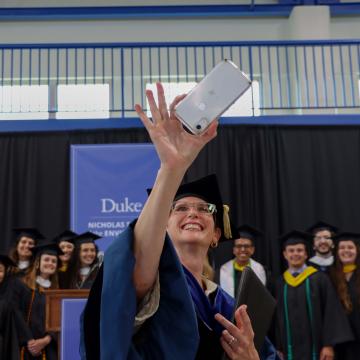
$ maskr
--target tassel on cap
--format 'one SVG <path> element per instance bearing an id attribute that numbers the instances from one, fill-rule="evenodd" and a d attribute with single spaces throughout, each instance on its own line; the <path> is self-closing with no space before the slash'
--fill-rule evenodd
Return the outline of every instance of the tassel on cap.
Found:
<path id="1" fill-rule="evenodd" d="M 224 204 L 223 207 L 223 217 L 224 235 L 226 239 L 228 239 L 232 238 L 231 225 L 230 226 L 229 211 L 229 206 Z"/>

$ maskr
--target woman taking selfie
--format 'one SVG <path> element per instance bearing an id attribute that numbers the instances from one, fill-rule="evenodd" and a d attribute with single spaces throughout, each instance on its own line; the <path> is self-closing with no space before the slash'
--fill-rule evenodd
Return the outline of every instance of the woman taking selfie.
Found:
<path id="1" fill-rule="evenodd" d="M 104 264 L 92 288 L 83 318 L 84 340 L 82 351 L 82 359 L 191 359 L 221 359 L 224 351 L 230 359 L 252 360 L 259 359 L 253 340 L 254 333 L 244 305 L 235 312 L 235 325 L 229 321 L 235 301 L 219 287 L 202 276 L 204 264 L 209 247 L 215 247 L 221 239 L 230 238 L 230 224 L 228 218 L 228 207 L 223 206 L 217 181 L 214 175 L 180 186 L 185 173 L 205 144 L 216 136 L 217 122 L 213 122 L 204 134 L 195 136 L 186 132 L 174 114 L 174 107 L 184 96 L 177 97 L 171 105 L 169 114 L 166 106 L 162 84 L 157 84 L 159 106 L 157 106 L 151 91 L 146 92 L 152 114 L 152 121 L 147 117 L 138 104 L 135 108 L 154 144 L 161 163 L 153 188 L 138 219 L 114 241 L 105 254 Z M 268 347 L 269 359 L 275 358 L 275 353 Z"/>

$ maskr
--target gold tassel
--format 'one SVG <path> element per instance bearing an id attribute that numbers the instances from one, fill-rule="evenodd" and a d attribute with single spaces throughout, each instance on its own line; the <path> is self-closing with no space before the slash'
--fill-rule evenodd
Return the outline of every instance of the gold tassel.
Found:
<path id="1" fill-rule="evenodd" d="M 229 206 L 224 204 L 223 207 L 223 216 L 224 234 L 225 238 L 229 239 L 232 238 L 231 225 L 230 226 L 229 211 Z"/>

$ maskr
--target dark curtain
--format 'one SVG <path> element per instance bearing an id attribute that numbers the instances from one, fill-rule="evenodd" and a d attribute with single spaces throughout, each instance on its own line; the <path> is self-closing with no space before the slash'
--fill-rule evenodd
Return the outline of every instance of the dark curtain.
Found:
<path id="1" fill-rule="evenodd" d="M 317 220 L 323 220 L 334 224 L 347 231 L 360 231 L 360 127 L 342 126 L 224 126 L 219 129 L 217 138 L 204 149 L 186 175 L 186 180 L 192 180 L 210 173 L 217 173 L 225 202 L 229 204 L 234 222 L 251 224 L 262 230 L 265 234 L 262 240 L 257 244 L 255 257 L 270 268 L 276 276 L 281 270 L 281 251 L 278 241 L 279 235 L 293 229 L 303 230 Z M 2 238 L 0 244 L 1 252 L 8 251 L 12 241 L 11 227 L 19 226 L 37 226 L 48 238 L 69 227 L 70 180 L 70 144 L 136 143 L 149 141 L 145 129 L 117 129 L 112 130 L 24 133 L 5 133 L 0 135 L 0 226 Z M 215 258 L 218 265 L 231 257 L 231 243 L 223 243 L 216 251 Z"/>

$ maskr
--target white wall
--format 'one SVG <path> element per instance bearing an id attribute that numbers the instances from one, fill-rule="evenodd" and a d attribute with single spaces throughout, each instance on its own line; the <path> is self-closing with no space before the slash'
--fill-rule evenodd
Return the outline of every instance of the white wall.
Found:
<path id="1" fill-rule="evenodd" d="M 71 43 L 130 42 L 215 41 L 273 40 L 305 39 L 350 39 L 359 38 L 360 30 L 360 16 L 348 17 L 330 17 L 329 10 L 326 6 L 318 7 L 302 6 L 294 9 L 290 17 L 269 17 L 253 18 L 249 17 L 219 18 L 206 18 L 156 19 L 110 20 L 50 21 L 0 21 L 0 44 L 39 43 Z"/>

